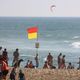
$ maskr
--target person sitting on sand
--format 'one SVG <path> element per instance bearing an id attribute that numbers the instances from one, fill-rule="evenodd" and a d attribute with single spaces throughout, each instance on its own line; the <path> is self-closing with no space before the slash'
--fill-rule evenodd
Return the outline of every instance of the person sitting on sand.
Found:
<path id="1" fill-rule="evenodd" d="M 31 60 L 28 66 L 28 68 L 34 68 L 34 66 Z"/>
<path id="2" fill-rule="evenodd" d="M 69 63 L 67 69 L 73 69 L 73 67 L 71 63 Z"/>
<path id="3" fill-rule="evenodd" d="M 19 80 L 25 80 L 25 77 L 23 72 L 21 71 L 23 70 L 19 70 Z"/>
<path id="4" fill-rule="evenodd" d="M 8 66 L 8 53 L 6 48 L 5 48 L 2 54 L 3 58 L 3 59 L 7 64 Z"/>
<path id="5" fill-rule="evenodd" d="M 16 70 L 15 72 L 16 68 L 13 68 L 10 74 L 10 80 L 17 80 L 15 79 L 16 75 Z"/>
<path id="6" fill-rule="evenodd" d="M 53 64 L 53 57 L 50 52 L 49 55 L 47 57 L 48 64 L 51 65 Z"/>
<path id="7" fill-rule="evenodd" d="M 13 64 L 16 62 L 18 66 L 19 54 L 19 49 L 17 48 L 15 52 L 14 50 L 13 56 L 14 56 L 12 65 Z"/>
<path id="8" fill-rule="evenodd" d="M 30 62 L 30 60 L 28 60 L 26 64 L 25 68 L 28 68 L 28 66 Z"/>
<path id="9" fill-rule="evenodd" d="M 45 61 L 45 63 L 43 67 L 44 69 L 49 68 L 51 67 L 49 66 L 47 61 Z"/>

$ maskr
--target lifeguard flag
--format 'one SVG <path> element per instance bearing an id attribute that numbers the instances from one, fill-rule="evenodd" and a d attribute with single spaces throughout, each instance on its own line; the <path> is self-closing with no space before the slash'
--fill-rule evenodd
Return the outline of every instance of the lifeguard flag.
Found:
<path id="1" fill-rule="evenodd" d="M 28 39 L 36 39 L 37 38 L 38 28 L 39 27 L 32 27 L 27 29 L 28 35 Z"/>

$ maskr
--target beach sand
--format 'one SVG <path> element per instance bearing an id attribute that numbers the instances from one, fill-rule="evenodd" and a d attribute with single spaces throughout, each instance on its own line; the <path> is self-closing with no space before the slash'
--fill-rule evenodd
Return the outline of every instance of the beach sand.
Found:
<path id="1" fill-rule="evenodd" d="M 24 68 L 26 69 L 22 69 L 25 75 L 26 80 L 80 80 L 80 70 L 72 69 L 71 70 L 67 69 L 28 69 Z M 17 68 L 16 80 L 20 80 L 18 78 L 19 68 Z M 9 78 L 10 72 L 9 72 L 7 76 L 7 80 L 9 80 Z M 12 68 L 10 68 L 10 71 L 11 71 Z"/>

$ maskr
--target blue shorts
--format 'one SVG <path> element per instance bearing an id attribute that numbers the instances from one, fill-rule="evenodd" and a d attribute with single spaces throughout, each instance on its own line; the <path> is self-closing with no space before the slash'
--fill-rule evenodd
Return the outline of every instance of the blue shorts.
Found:
<path id="1" fill-rule="evenodd" d="M 2 74 L 4 73 L 0 72 L 0 76 L 2 76 Z"/>

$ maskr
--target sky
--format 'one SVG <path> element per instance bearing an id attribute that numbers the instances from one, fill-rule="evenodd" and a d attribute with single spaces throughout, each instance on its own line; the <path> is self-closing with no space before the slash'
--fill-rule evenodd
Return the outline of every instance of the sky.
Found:
<path id="1" fill-rule="evenodd" d="M 6 16 L 10 17 L 8 16 L 13 17 L 80 17 L 80 0 L 0 0 L 0 16 L 4 17 Z M 51 12 L 50 8 L 52 5 L 56 5 L 56 7 L 53 7 Z"/>

